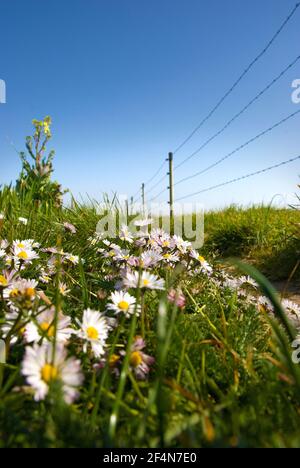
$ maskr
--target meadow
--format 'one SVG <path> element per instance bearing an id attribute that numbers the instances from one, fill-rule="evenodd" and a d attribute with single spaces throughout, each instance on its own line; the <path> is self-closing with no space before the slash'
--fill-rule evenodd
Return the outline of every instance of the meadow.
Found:
<path id="1" fill-rule="evenodd" d="M 297 206 L 285 209 L 263 206 L 246 208 L 234 207 L 205 214 L 205 244 L 199 252 L 189 242 L 158 229 L 150 230 L 151 222 L 146 219 L 137 219 L 138 235 L 134 235 L 123 225 L 115 238 L 108 239 L 95 230 L 100 217 L 95 203 L 83 204 L 73 199 L 69 207 L 62 204 L 63 191 L 59 184 L 52 181 L 54 152 L 46 156 L 46 147 L 51 137 L 51 119 L 34 122 L 34 135 L 26 140 L 27 155 L 21 154 L 22 170 L 17 183 L 0 189 L 0 337 L 5 343 L 6 362 L 0 365 L 0 447 L 300 447 L 300 373 L 297 334 L 300 327 L 300 307 L 276 292 L 271 282 L 278 279 L 287 283 L 297 281 L 298 272 L 300 215 Z"/>

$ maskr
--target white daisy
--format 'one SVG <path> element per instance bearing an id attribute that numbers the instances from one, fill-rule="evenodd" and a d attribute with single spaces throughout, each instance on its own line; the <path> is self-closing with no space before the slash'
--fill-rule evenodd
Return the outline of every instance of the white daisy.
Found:
<path id="1" fill-rule="evenodd" d="M 65 283 L 61 282 L 59 282 L 59 291 L 61 295 L 65 297 L 69 295 L 70 289 L 68 289 L 68 287 Z"/>
<path id="2" fill-rule="evenodd" d="M 272 312 L 274 311 L 274 307 L 271 301 L 267 297 L 263 296 L 259 296 L 257 300 L 258 309 L 259 311 L 268 312 L 266 311 Z"/>
<path id="3" fill-rule="evenodd" d="M 41 346 L 35 345 L 32 347 L 27 347 L 22 365 L 22 373 L 25 377 L 28 384 L 34 389 L 35 393 L 34 397 L 36 401 L 43 400 L 48 395 L 50 383 L 58 379 L 62 384 L 62 389 L 65 402 L 70 404 L 79 396 L 78 387 L 83 383 L 83 375 L 80 368 L 80 361 L 72 357 L 67 359 L 67 351 L 61 343 L 57 345 L 54 352 L 51 342 Z"/>
<path id="4" fill-rule="evenodd" d="M 107 307 L 112 310 L 117 314 L 122 313 L 128 318 L 130 315 L 134 314 L 136 306 L 136 298 L 130 295 L 129 293 L 121 291 L 114 291 L 116 292 L 112 293 L 110 297 L 111 303 L 108 304 Z M 140 307 L 137 307 L 137 315 L 140 311 Z"/>
<path id="5" fill-rule="evenodd" d="M 19 222 L 20 222 L 25 225 L 29 224 L 28 223 L 28 219 L 23 217 L 20 217 L 18 218 Z"/>
<path id="6" fill-rule="evenodd" d="M 162 259 L 163 257 L 157 250 L 151 249 L 147 251 L 146 251 L 141 254 L 140 262 L 140 266 L 143 268 L 148 268 L 156 266 Z"/>
<path id="7" fill-rule="evenodd" d="M 160 278 L 144 270 L 141 275 L 137 272 L 132 272 L 134 273 L 128 272 L 124 279 L 124 285 L 129 288 L 139 288 L 137 287 L 156 290 L 163 290 L 165 286 L 164 279 L 160 279 Z"/>
<path id="8" fill-rule="evenodd" d="M 180 260 L 178 255 L 173 253 L 168 252 L 162 255 L 163 259 L 163 260 L 168 263 L 176 263 Z"/>
<path id="9" fill-rule="evenodd" d="M 192 246 L 191 242 L 187 241 L 184 241 L 182 237 L 175 235 L 173 236 L 173 240 L 177 249 L 182 253 L 184 254 L 188 252 L 188 251 L 192 249 Z"/>
<path id="10" fill-rule="evenodd" d="M 85 341 L 83 348 L 84 352 L 87 352 L 87 348 L 90 343 L 93 352 L 96 357 L 102 356 L 105 352 L 105 346 L 108 335 L 109 325 L 106 318 L 100 312 L 89 309 L 85 309 L 83 313 L 82 324 L 77 319 L 77 322 L 80 327 L 80 329 L 77 333 L 78 336 Z"/>
<path id="11" fill-rule="evenodd" d="M 35 299 L 37 295 L 36 289 L 38 282 L 34 280 L 18 279 L 10 282 L 8 286 L 4 291 L 4 298 L 8 299 L 11 301 L 15 301 L 24 303 L 24 300 L 28 304 L 32 303 Z"/>
<path id="12" fill-rule="evenodd" d="M 0 248 L 6 250 L 8 248 L 9 244 L 9 242 L 5 239 L 4 239 L 0 241 Z"/>
<path id="13" fill-rule="evenodd" d="M 52 308 L 44 310 L 38 314 L 35 318 L 35 322 L 32 321 L 26 325 L 24 333 L 25 340 L 29 343 L 34 342 L 39 342 L 43 338 L 51 339 L 54 337 L 55 331 L 54 321 L 55 317 L 55 307 L 50 307 Z M 57 329 L 56 338 L 57 342 L 61 342 L 64 343 L 68 341 L 70 337 L 75 331 L 71 327 L 71 318 L 59 313 L 57 319 Z"/>
<path id="14" fill-rule="evenodd" d="M 13 258 L 16 264 L 18 264 L 21 262 L 26 263 L 24 264 L 30 263 L 35 259 L 39 258 L 38 254 L 30 247 L 25 245 L 24 247 L 20 247 L 15 245 L 13 248 Z"/>
<path id="15" fill-rule="evenodd" d="M 124 249 L 116 251 L 114 258 L 114 260 L 119 261 L 123 261 L 127 262 L 130 258 L 130 252 L 127 250 Z"/>
<path id="16" fill-rule="evenodd" d="M 132 243 L 133 243 L 133 236 L 131 232 L 129 231 L 128 226 L 127 226 L 123 224 L 120 231 L 119 236 L 120 239 L 125 242 Z"/>
<path id="17" fill-rule="evenodd" d="M 6 251 L 2 249 L 0 249 L 0 258 L 2 258 L 6 256 Z"/>
<path id="18" fill-rule="evenodd" d="M 148 226 L 154 221 L 151 219 L 144 219 L 142 220 L 136 220 L 134 223 L 135 226 L 138 227 L 143 227 Z"/>
<path id="19" fill-rule="evenodd" d="M 79 256 L 77 255 L 70 254 L 66 254 L 65 259 L 66 260 L 72 263 L 73 265 L 77 265 L 79 262 Z"/>
<path id="20" fill-rule="evenodd" d="M 19 326 L 15 326 L 17 318 L 18 320 L 19 318 L 19 313 L 18 309 L 17 309 L 12 306 L 10 306 L 10 310 L 5 316 L 4 322 L 2 326 L 1 325 L 1 330 L 3 338 L 7 338 L 8 335 L 11 331 L 14 326 L 14 331 L 10 337 L 10 341 L 9 339 L 10 345 L 11 345 L 16 343 L 20 337 L 22 337 L 25 329 L 24 328 L 21 323 Z"/>
<path id="21" fill-rule="evenodd" d="M 246 284 L 250 285 L 251 286 L 256 289 L 260 286 L 258 284 L 252 277 L 248 276 L 243 276 L 239 278 L 239 280 L 241 285 Z"/>
<path id="22" fill-rule="evenodd" d="M 290 300 L 286 299 L 285 298 L 282 302 L 282 306 L 288 311 L 293 313 L 299 317 L 300 317 L 300 307 L 299 305 L 295 303 Z"/>

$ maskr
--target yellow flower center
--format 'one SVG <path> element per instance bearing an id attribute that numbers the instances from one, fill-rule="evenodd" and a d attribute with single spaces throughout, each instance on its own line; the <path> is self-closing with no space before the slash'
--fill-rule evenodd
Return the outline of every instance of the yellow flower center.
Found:
<path id="1" fill-rule="evenodd" d="M 2 275 L 0 275 L 0 286 L 3 286 L 4 287 L 8 285 L 8 282 L 6 278 Z"/>
<path id="2" fill-rule="evenodd" d="M 165 254 L 162 256 L 166 259 L 169 259 L 171 256 L 171 254 Z"/>
<path id="3" fill-rule="evenodd" d="M 50 364 L 45 364 L 41 370 L 41 375 L 43 380 L 47 383 L 56 378 L 57 378 L 58 372 L 57 368 L 54 366 Z"/>
<path id="4" fill-rule="evenodd" d="M 140 352 L 138 351 L 133 351 L 130 357 L 130 365 L 134 367 L 138 367 L 142 362 L 143 360 Z"/>
<path id="5" fill-rule="evenodd" d="M 23 249 L 25 248 L 25 245 L 22 243 L 18 243 L 17 246 L 18 248 Z"/>
<path id="6" fill-rule="evenodd" d="M 12 298 L 17 297 L 19 294 L 19 290 L 16 288 L 14 288 L 10 291 L 9 296 Z"/>
<path id="7" fill-rule="evenodd" d="M 23 250 L 17 254 L 18 258 L 23 259 L 21 260 L 25 260 L 28 259 L 28 255 L 26 251 Z"/>
<path id="8" fill-rule="evenodd" d="M 86 331 L 89 339 L 96 340 L 98 339 L 99 335 L 98 331 L 94 327 L 90 326 L 91 327 L 88 327 Z"/>
<path id="9" fill-rule="evenodd" d="M 110 367 L 114 367 L 120 359 L 120 356 L 116 355 L 118 354 L 114 354 L 110 357 L 109 361 L 109 365 Z"/>
<path id="10" fill-rule="evenodd" d="M 262 313 L 266 313 L 267 311 L 265 306 L 261 304 L 259 304 L 258 307 L 259 312 Z"/>
<path id="11" fill-rule="evenodd" d="M 199 261 L 201 262 L 205 262 L 205 258 L 203 256 L 199 255 L 198 258 Z"/>
<path id="12" fill-rule="evenodd" d="M 143 282 L 143 286 L 148 286 L 150 283 L 151 282 L 147 279 L 144 279 Z"/>
<path id="13" fill-rule="evenodd" d="M 43 331 L 47 333 L 48 337 L 53 337 L 54 335 L 55 329 L 53 325 L 51 327 L 50 324 L 46 322 L 42 322 L 40 325 L 40 327 Z"/>
<path id="14" fill-rule="evenodd" d="M 25 294 L 27 297 L 31 298 L 35 296 L 35 289 L 31 287 L 30 287 L 26 289 Z"/>
<path id="15" fill-rule="evenodd" d="M 129 303 L 127 301 L 123 300 L 118 303 L 118 308 L 124 311 L 127 311 L 129 307 Z"/>
<path id="16" fill-rule="evenodd" d="M 162 244 L 163 247 L 168 247 L 169 245 L 169 241 L 164 241 Z"/>

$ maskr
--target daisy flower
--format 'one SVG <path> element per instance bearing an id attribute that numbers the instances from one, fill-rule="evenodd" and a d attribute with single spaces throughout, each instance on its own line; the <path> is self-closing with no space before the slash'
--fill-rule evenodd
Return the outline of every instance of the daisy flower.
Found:
<path id="1" fill-rule="evenodd" d="M 0 241 L 0 248 L 6 250 L 8 248 L 9 244 L 9 242 L 5 239 L 4 239 Z"/>
<path id="2" fill-rule="evenodd" d="M 23 217 L 19 217 L 18 220 L 20 222 L 25 225 L 29 224 L 28 223 L 28 219 Z"/>
<path id="3" fill-rule="evenodd" d="M 102 356 L 105 352 L 105 347 L 106 341 L 108 337 L 108 332 L 110 327 L 106 318 L 100 312 L 89 309 L 85 309 L 83 313 L 82 324 L 77 319 L 77 322 L 81 329 L 76 333 L 80 338 L 84 340 L 84 344 L 83 348 L 84 352 L 87 352 L 88 345 L 90 345 L 95 356 L 98 357 Z"/>
<path id="4" fill-rule="evenodd" d="M 66 297 L 70 291 L 70 289 L 68 289 L 68 287 L 65 283 L 61 282 L 59 282 L 59 291 L 62 296 Z"/>
<path id="5" fill-rule="evenodd" d="M 66 231 L 70 232 L 72 234 L 76 234 L 77 231 L 74 225 L 70 223 L 66 222 L 64 222 L 63 224 L 63 228 L 64 227 Z"/>
<path id="6" fill-rule="evenodd" d="M 121 249 L 115 252 L 114 260 L 119 261 L 123 261 L 127 262 L 130 258 L 130 253 L 129 251 L 124 249 Z"/>
<path id="7" fill-rule="evenodd" d="M 55 316 L 55 308 L 51 307 L 50 309 L 42 310 L 35 318 L 36 323 L 32 322 L 28 323 L 25 327 L 24 335 L 25 339 L 28 343 L 39 342 L 43 337 L 50 339 L 54 338 L 55 330 L 54 322 Z M 75 333 L 71 326 L 71 318 L 59 313 L 57 319 L 56 339 L 58 343 L 59 342 L 65 343 L 70 339 L 71 334 Z"/>
<path id="8" fill-rule="evenodd" d="M 33 280 L 20 279 L 11 282 L 8 287 L 4 291 L 4 298 L 23 306 L 23 307 L 30 308 L 33 302 L 37 297 L 37 293 L 36 288 L 38 284 L 37 281 Z"/>
<path id="9" fill-rule="evenodd" d="M 176 263 L 180 260 L 178 255 L 173 253 L 166 253 L 162 256 L 164 261 L 168 263 Z"/>
<path id="10" fill-rule="evenodd" d="M 258 310 L 261 312 L 272 312 L 274 311 L 274 307 L 272 303 L 267 297 L 263 296 L 259 296 L 257 300 Z"/>
<path id="11" fill-rule="evenodd" d="M 181 291 L 177 291 L 173 289 L 171 290 L 170 290 L 167 297 L 169 302 L 175 304 L 178 308 L 182 309 L 185 307 L 186 303 L 186 299 L 184 295 L 183 295 Z"/>
<path id="12" fill-rule="evenodd" d="M 11 283 L 12 284 L 14 277 L 16 274 L 16 272 L 14 271 L 2 271 L 2 273 L 0 273 L 0 288 L 5 288 L 10 287 Z"/>
<path id="13" fill-rule="evenodd" d="M 66 260 L 72 263 L 73 265 L 77 265 L 79 262 L 79 256 L 77 255 L 70 254 L 66 254 L 65 259 Z"/>
<path id="14" fill-rule="evenodd" d="M 140 266 L 143 268 L 148 268 L 156 266 L 162 259 L 163 258 L 161 254 L 156 250 L 152 249 L 149 250 L 141 254 L 140 262 Z"/>
<path id="15" fill-rule="evenodd" d="M 17 240 L 13 241 L 12 247 L 13 251 L 17 248 L 22 249 L 32 249 L 40 246 L 38 245 L 40 244 L 36 243 L 33 239 L 27 239 L 25 240 Z"/>
<path id="16" fill-rule="evenodd" d="M 144 219 L 142 220 L 136 220 L 134 223 L 135 226 L 138 227 L 145 227 L 150 225 L 153 221 L 152 219 Z"/>
<path id="17" fill-rule="evenodd" d="M 145 379 L 150 371 L 150 366 L 155 362 L 154 358 L 146 354 L 142 351 L 146 346 L 145 342 L 142 337 L 137 336 L 131 348 L 129 363 L 131 371 L 135 374 L 138 379 L 143 380 Z"/>
<path id="18" fill-rule="evenodd" d="M 25 244 L 19 244 L 23 247 L 15 245 L 13 247 L 13 258 L 16 264 L 20 264 L 18 263 L 22 262 L 25 264 L 31 263 L 32 261 L 33 260 L 39 258 L 38 254 L 32 249 L 32 247 Z"/>
<path id="19" fill-rule="evenodd" d="M 191 257 L 199 262 L 200 262 L 202 271 L 209 274 L 212 273 L 213 269 L 205 259 L 204 257 L 199 254 L 196 250 L 192 250 L 190 253 L 190 255 Z"/>
<path id="20" fill-rule="evenodd" d="M 250 285 L 251 286 L 256 289 L 258 288 L 258 284 L 252 277 L 248 276 L 243 276 L 239 278 L 239 280 L 241 285 L 246 284 Z"/>
<path id="21" fill-rule="evenodd" d="M 134 314 L 136 306 L 136 298 L 130 295 L 129 293 L 121 291 L 114 291 L 116 292 L 112 293 L 110 297 L 111 303 L 108 304 L 108 308 L 112 310 L 117 314 L 122 313 L 124 313 L 127 318 L 131 317 L 129 316 L 133 314 Z M 140 311 L 140 307 L 137 307 L 137 313 L 141 312 Z"/>
<path id="22" fill-rule="evenodd" d="M 10 306 L 10 311 L 5 315 L 5 319 L 4 323 L 1 327 L 1 330 L 3 338 L 7 338 L 8 335 L 11 331 L 14 326 L 15 330 L 11 336 L 10 334 L 10 339 L 9 341 L 11 345 L 16 343 L 21 336 L 22 338 L 25 330 L 21 323 L 20 326 L 15 326 L 16 322 L 17 319 L 18 321 L 19 315 L 19 311 L 15 308 L 12 306 Z"/>
<path id="23" fill-rule="evenodd" d="M 176 247 L 180 252 L 184 254 L 191 250 L 192 246 L 191 242 L 187 241 L 184 241 L 182 237 L 175 235 L 174 234 L 173 239 L 174 243 Z"/>
<path id="24" fill-rule="evenodd" d="M 131 232 L 129 231 L 128 226 L 127 226 L 123 224 L 120 231 L 119 236 L 120 239 L 125 242 L 132 243 L 133 243 L 133 236 Z"/>
<path id="25" fill-rule="evenodd" d="M 40 346 L 36 345 L 26 348 L 24 359 L 22 363 L 22 373 L 28 383 L 34 390 L 34 399 L 37 401 L 44 400 L 48 393 L 50 385 L 54 381 L 60 381 L 62 385 L 63 396 L 66 403 L 70 404 L 79 396 L 78 387 L 83 383 L 83 375 L 80 368 L 80 361 L 72 357 L 67 359 L 67 351 L 61 343 L 57 345 L 54 352 L 52 343 L 48 343 Z"/>
<path id="26" fill-rule="evenodd" d="M 282 306 L 287 310 L 293 312 L 297 315 L 300 316 L 300 307 L 299 305 L 295 303 L 290 300 L 286 299 L 285 298 L 282 302 Z"/>
<path id="27" fill-rule="evenodd" d="M 124 279 L 124 285 L 129 288 L 139 288 L 137 287 L 156 290 L 163 290 L 165 285 L 164 279 L 161 279 L 155 275 L 145 271 L 143 271 L 141 275 L 137 272 L 132 272 L 134 273 L 128 272 Z"/>

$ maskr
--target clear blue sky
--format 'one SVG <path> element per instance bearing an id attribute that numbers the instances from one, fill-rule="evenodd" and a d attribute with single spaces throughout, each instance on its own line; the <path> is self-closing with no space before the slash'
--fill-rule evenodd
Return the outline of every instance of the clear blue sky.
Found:
<path id="1" fill-rule="evenodd" d="M 1 24 L 0 33 L 0 78 L 7 82 L 7 104 L 0 106 L 0 184 L 14 181 L 21 166 L 11 141 L 19 151 L 24 148 L 24 137 L 31 133 L 31 119 L 52 115 L 54 137 L 49 147 L 56 150 L 55 177 L 76 195 L 86 193 L 100 200 L 102 192 L 135 193 L 140 184 L 151 177 L 168 153 L 174 149 L 207 113 L 248 64 L 266 44 L 295 4 L 296 0 L 160 0 L 82 0 L 41 2 L 36 0 L 1 0 L 0 9 Z M 291 100 L 291 82 L 300 77 L 300 61 L 296 66 L 222 136 L 174 174 L 176 180 L 199 170 L 298 108 Z M 175 157 L 177 164 L 217 130 L 300 53 L 300 10 L 264 57 L 251 71 L 232 95 L 214 116 Z M 180 186 L 175 190 L 178 197 L 300 154 L 300 115 L 205 175 Z M 269 202 L 274 195 L 292 196 L 298 183 L 299 163 L 290 166 L 194 198 L 209 208 L 222 206 L 229 203 Z"/>

